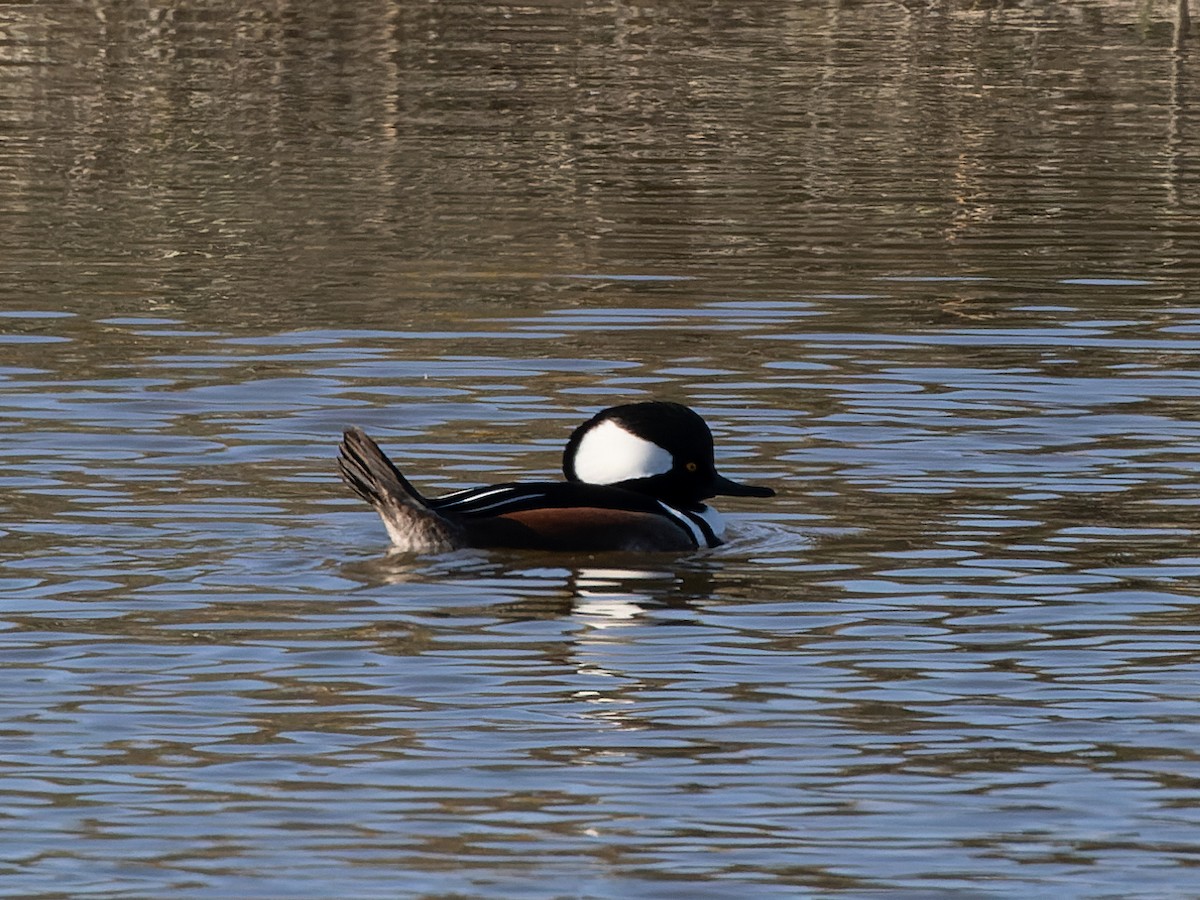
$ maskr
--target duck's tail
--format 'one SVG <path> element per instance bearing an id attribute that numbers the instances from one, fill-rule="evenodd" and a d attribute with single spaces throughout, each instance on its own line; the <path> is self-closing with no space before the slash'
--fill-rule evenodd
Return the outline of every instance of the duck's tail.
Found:
<path id="1" fill-rule="evenodd" d="M 423 552 L 441 552 L 465 546 L 465 539 L 461 528 L 429 507 L 421 496 L 370 437 L 358 427 L 346 429 L 339 450 L 338 466 L 341 477 L 354 492 L 372 506 L 379 514 L 396 549 Z"/>

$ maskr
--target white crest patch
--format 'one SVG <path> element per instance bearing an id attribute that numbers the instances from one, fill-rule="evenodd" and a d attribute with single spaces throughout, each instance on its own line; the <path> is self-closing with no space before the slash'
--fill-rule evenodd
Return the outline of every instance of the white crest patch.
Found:
<path id="1" fill-rule="evenodd" d="M 673 468 L 672 454 L 657 445 L 625 430 L 613 420 L 607 420 L 587 431 L 577 446 L 573 462 L 576 476 L 583 482 L 604 485 L 667 473 Z"/>

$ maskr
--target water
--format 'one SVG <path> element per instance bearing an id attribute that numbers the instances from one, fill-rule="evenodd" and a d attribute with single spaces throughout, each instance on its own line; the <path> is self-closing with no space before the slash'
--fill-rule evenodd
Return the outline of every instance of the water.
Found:
<path id="1" fill-rule="evenodd" d="M 1029 6 L 763 3 L 744 8 L 693 5 L 227 4 L 10 5 L 0 21 L 0 420 L 0 619 L 0 789 L 4 796 L 0 891 L 9 896 L 703 897 L 754 896 L 1191 896 L 1200 891 L 1197 629 L 1200 299 L 1192 43 L 1177 48 L 1173 8 L 1116 3 Z M 714 424 L 723 471 L 780 490 L 773 500 L 727 500 L 731 543 L 687 558 L 466 552 L 435 558 L 389 557 L 379 520 L 336 481 L 332 458 L 343 426 L 361 424 L 432 494 L 504 479 L 554 477 L 568 432 L 602 405 L 654 396 L 688 401 Z"/>

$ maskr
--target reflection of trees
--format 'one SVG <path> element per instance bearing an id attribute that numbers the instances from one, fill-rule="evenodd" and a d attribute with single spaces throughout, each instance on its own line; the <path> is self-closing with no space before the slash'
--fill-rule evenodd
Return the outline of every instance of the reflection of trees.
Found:
<path id="1" fill-rule="evenodd" d="M 1185 117 L 1187 110 L 1188 58 L 1185 49 L 1190 27 L 1189 0 L 1178 0 L 1174 36 L 1174 53 L 1169 77 L 1168 118 L 1167 208 L 1175 212 L 1185 200 L 1181 195 L 1181 182 L 1185 165 Z"/>
<path id="2" fill-rule="evenodd" d="M 346 283 L 390 285 L 399 275 L 487 260 L 501 271 L 534 272 L 619 266 L 622 261 L 728 269 L 731 260 L 800 266 L 844 257 L 884 268 L 944 269 L 967 247 L 975 266 L 989 254 L 1036 256 L 1052 245 L 1057 268 L 1134 265 L 1156 249 L 1154 233 L 1183 227 L 1168 211 L 1196 202 L 1186 189 L 1186 56 L 1187 6 L 1179 2 L 1174 26 L 1140 3 L 1029 5 L 1006 2 L 768 4 L 726 9 L 683 3 L 554 8 L 424 3 L 315 4 L 279 1 L 248 6 L 97 3 L 90 8 L 37 4 L 13 8 L 3 125 L 24 139 L 9 146 L 4 208 L 45 218 L 44 191 L 61 197 L 53 222 L 25 221 L 17 227 L 56 229 L 61 254 L 87 274 L 102 263 L 130 276 L 122 289 L 150 296 L 183 284 L 200 300 L 236 297 L 269 266 L 274 292 L 315 297 Z M 312 270 L 329 271 L 329 284 L 313 285 Z"/>

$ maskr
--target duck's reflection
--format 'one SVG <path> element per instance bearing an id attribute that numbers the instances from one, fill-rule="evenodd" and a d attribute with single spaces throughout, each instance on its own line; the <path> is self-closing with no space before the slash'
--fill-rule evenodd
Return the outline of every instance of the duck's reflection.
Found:
<path id="1" fill-rule="evenodd" d="M 600 629 L 618 627 L 633 621 L 643 614 L 652 595 L 631 590 L 631 583 L 650 576 L 657 578 L 663 573 L 651 573 L 628 569 L 598 568 L 583 568 L 574 573 L 575 615 L 590 628 Z"/>
<path id="2" fill-rule="evenodd" d="M 718 557 L 682 557 L 638 554 L 592 554 L 583 562 L 553 554 L 499 553 L 475 550 L 465 550 L 434 556 L 395 553 L 345 566 L 341 573 L 364 585 L 396 584 L 456 586 L 479 595 L 481 589 L 491 589 L 493 609 L 503 615 L 540 616 L 585 612 L 602 617 L 609 608 L 613 619 L 633 617 L 648 607 L 681 607 L 713 597 L 716 578 L 725 567 Z"/>
<path id="3" fill-rule="evenodd" d="M 578 703 L 574 714 L 603 719 L 613 728 L 640 730 L 649 726 L 634 710 L 647 688 L 673 678 L 674 665 L 659 652 L 677 653 L 680 643 L 665 630 L 709 626 L 704 609 L 718 597 L 743 596 L 752 588 L 746 582 L 744 560 L 712 554 L 685 556 L 634 554 L 595 554 L 582 561 L 557 554 L 524 554 L 463 551 L 434 557 L 393 554 L 342 570 L 378 595 L 381 603 L 405 605 L 405 628 L 428 632 L 419 650 L 409 640 L 391 646 L 391 652 L 423 652 L 436 646 L 495 672 L 518 693 L 536 681 L 539 697 L 548 688 L 560 691 L 564 701 Z"/>

